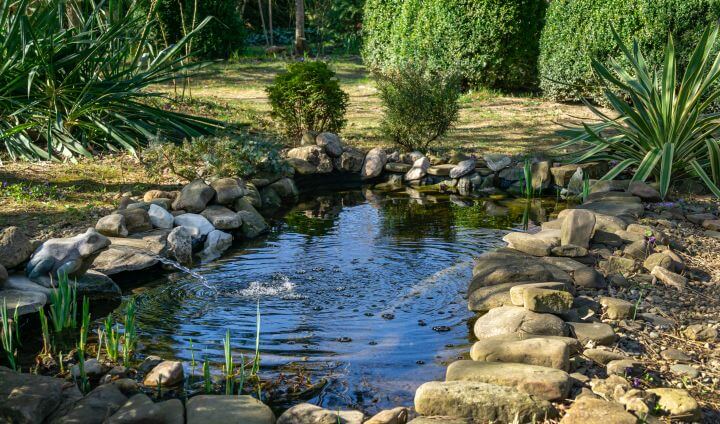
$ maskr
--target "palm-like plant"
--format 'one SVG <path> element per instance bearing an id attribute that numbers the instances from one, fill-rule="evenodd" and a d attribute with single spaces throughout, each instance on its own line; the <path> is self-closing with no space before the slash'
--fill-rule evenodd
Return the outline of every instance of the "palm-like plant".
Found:
<path id="1" fill-rule="evenodd" d="M 566 132 L 572 138 L 558 147 L 582 146 L 570 156 L 573 164 L 591 160 L 615 160 L 619 162 L 601 180 L 611 180 L 628 168 L 634 167 L 633 180 L 644 181 L 652 176 L 659 184 L 661 197 L 666 198 L 672 179 L 698 176 L 716 196 L 720 197 L 720 146 L 714 137 L 720 126 L 720 114 L 709 110 L 720 94 L 715 84 L 720 76 L 720 55 L 712 54 L 719 28 L 715 25 L 705 30 L 682 75 L 679 79 L 673 39 L 669 35 L 662 71 L 650 70 L 636 42 L 630 50 L 615 33 L 615 37 L 630 65 L 626 70 L 617 60 L 611 60 L 608 68 L 597 60 L 593 60 L 592 65 L 596 73 L 606 85 L 605 96 L 618 116 L 613 118 L 586 102 L 586 104 L 601 121 Z"/>
<path id="2" fill-rule="evenodd" d="M 154 12 L 144 13 L 136 1 L 129 2 L 114 0 L 107 1 L 23 0 L 0 0 L 0 140 L 12 159 L 52 159 L 73 157 L 79 155 L 89 156 L 94 152 L 105 150 L 134 150 L 149 140 L 160 137 L 181 139 L 211 133 L 217 124 L 213 120 L 185 115 L 153 106 L 148 100 L 159 97 L 159 93 L 147 90 L 153 85 L 165 83 L 200 66 L 189 61 L 183 50 L 189 39 L 206 24 L 206 20 L 176 44 L 157 53 L 149 41 Z"/>

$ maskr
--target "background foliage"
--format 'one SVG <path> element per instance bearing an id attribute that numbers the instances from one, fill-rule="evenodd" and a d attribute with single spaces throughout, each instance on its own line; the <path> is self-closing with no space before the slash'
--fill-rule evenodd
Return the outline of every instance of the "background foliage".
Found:
<path id="1" fill-rule="evenodd" d="M 684 68 L 691 52 L 706 27 L 720 18 L 720 0 L 553 0 L 549 6 L 540 43 L 539 69 L 541 78 L 540 84 L 544 94 L 555 101 L 577 100 L 586 97 L 598 102 L 605 102 L 601 87 L 592 70 L 591 59 L 598 58 L 607 65 L 612 58 L 628 64 L 611 32 L 611 27 L 615 27 L 623 43 L 630 43 L 633 39 L 637 40 L 650 66 L 656 67 L 662 64 L 663 52 L 669 32 L 674 35 L 680 68 Z"/>
<path id="2" fill-rule="evenodd" d="M 539 38 L 546 6 L 546 0 L 367 0 L 365 8 L 363 54 L 365 61 L 371 68 L 380 69 L 396 68 L 406 62 L 426 63 L 429 70 L 458 71 L 466 86 L 484 86 L 510 89 L 531 88 L 537 85 L 537 71 L 536 66 L 539 49 Z"/>

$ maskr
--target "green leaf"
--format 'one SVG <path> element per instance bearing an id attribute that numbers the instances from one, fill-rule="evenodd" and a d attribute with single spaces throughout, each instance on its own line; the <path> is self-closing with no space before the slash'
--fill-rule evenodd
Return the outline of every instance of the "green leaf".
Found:
<path id="1" fill-rule="evenodd" d="M 670 185 L 672 175 L 674 158 L 675 145 L 671 143 L 666 143 L 663 147 L 662 154 L 660 176 L 660 194 L 662 199 L 665 199 Z"/>

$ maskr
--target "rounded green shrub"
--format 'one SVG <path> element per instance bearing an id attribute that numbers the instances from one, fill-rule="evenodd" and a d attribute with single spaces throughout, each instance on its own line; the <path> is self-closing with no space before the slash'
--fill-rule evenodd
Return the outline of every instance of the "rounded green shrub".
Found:
<path id="1" fill-rule="evenodd" d="M 648 63 L 652 66 L 661 66 L 668 33 L 673 33 L 682 70 L 705 28 L 720 17 L 720 0 L 552 0 L 548 8 L 540 42 L 540 56 L 539 61 L 540 85 L 545 95 L 554 100 L 566 101 L 587 98 L 603 103 L 602 89 L 591 68 L 591 59 L 596 58 L 607 64 L 612 57 L 623 63 L 627 61 L 611 34 L 614 27 L 623 42 L 630 45 L 635 38 Z"/>
<path id="2" fill-rule="evenodd" d="M 546 6 L 546 0 L 367 0 L 365 8 L 364 29 L 365 42 L 363 50 L 364 59 L 371 68 L 383 71 L 399 67 L 407 62 L 424 63 L 430 71 L 458 72 L 466 86 L 481 86 L 512 89 L 534 87 L 537 82 L 537 60 L 539 49 L 539 38 Z"/>
<path id="3" fill-rule="evenodd" d="M 278 74 L 271 85 L 266 88 L 272 109 L 271 115 L 282 127 L 287 136 L 291 139 L 299 139 L 304 131 L 327 132 L 339 132 L 346 124 L 345 113 L 347 108 L 349 97 L 341 88 L 334 72 L 325 62 L 317 61 L 302 61 L 289 64 L 286 70 Z"/>

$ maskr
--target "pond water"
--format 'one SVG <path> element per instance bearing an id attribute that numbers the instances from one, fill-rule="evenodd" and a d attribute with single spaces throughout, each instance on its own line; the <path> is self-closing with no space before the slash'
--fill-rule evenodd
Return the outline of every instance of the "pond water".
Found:
<path id="1" fill-rule="evenodd" d="M 501 236 L 513 227 L 522 227 L 523 215 L 538 223 L 558 205 L 552 200 L 528 202 L 515 200 L 464 199 L 439 195 L 423 195 L 415 191 L 387 194 L 360 190 L 314 196 L 275 221 L 271 233 L 261 240 L 240 244 L 217 261 L 193 269 L 205 278 L 205 284 L 186 274 L 173 273 L 132 290 L 138 305 L 139 353 L 191 361 L 191 340 L 196 361 L 208 360 L 219 370 L 224 360 L 222 340 L 229 329 L 237 363 L 241 353 L 252 356 L 255 345 L 257 306 L 261 316 L 260 349 L 263 380 L 301 373 L 314 382 L 327 378 L 327 384 L 311 400 L 329 408 L 356 408 L 372 414 L 383 407 L 412 404 L 415 389 L 422 383 L 443 377 L 447 362 L 467 353 L 473 340 L 467 321 L 471 316 L 463 296 L 472 271 L 473 257 L 501 244 Z"/>

